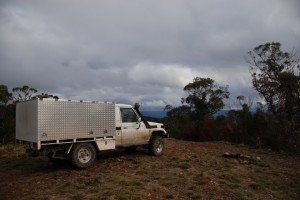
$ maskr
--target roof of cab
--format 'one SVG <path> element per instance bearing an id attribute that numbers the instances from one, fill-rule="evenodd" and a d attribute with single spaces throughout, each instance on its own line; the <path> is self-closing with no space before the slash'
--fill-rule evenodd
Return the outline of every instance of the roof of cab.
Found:
<path id="1" fill-rule="evenodd" d="M 133 106 L 128 104 L 116 104 L 117 107 L 124 108 L 133 108 Z"/>

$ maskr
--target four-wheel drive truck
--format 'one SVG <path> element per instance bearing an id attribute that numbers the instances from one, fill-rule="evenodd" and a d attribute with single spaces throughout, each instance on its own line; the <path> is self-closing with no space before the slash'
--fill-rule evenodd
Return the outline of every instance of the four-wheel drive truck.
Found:
<path id="1" fill-rule="evenodd" d="M 134 106 L 123 104 L 117 104 L 110 102 L 81 101 L 40 98 L 18 103 L 17 102 L 16 115 L 16 139 L 21 141 L 25 144 L 26 152 L 32 155 L 44 155 L 55 161 L 63 159 L 69 159 L 76 168 L 86 168 L 92 165 L 96 158 L 97 152 L 102 151 L 112 150 L 120 148 L 134 148 L 140 146 L 148 148 L 151 153 L 156 156 L 162 155 L 164 151 L 164 138 L 168 137 L 163 124 L 146 121 L 140 112 L 138 103 Z"/>

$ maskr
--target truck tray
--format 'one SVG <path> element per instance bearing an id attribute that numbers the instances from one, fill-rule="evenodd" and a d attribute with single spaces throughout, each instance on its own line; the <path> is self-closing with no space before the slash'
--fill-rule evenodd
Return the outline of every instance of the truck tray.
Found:
<path id="1" fill-rule="evenodd" d="M 97 102 L 79 101 L 47 99 L 36 99 L 18 103 L 16 110 L 16 139 L 23 141 L 44 144 L 72 143 L 77 141 L 110 139 L 114 140 L 116 132 L 115 117 L 115 104 L 110 102 Z"/>

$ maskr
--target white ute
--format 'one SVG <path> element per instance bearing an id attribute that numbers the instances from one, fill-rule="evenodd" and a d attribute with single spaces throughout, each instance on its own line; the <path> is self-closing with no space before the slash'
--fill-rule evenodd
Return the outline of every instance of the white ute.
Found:
<path id="1" fill-rule="evenodd" d="M 83 101 L 46 99 L 35 99 L 23 102 L 17 103 L 16 116 L 16 139 L 28 145 L 25 146 L 28 153 L 32 155 L 45 155 L 54 161 L 64 159 L 69 159 L 76 168 L 86 168 L 92 165 L 96 158 L 97 151 L 113 150 L 119 148 L 134 148 L 140 146 L 148 148 L 151 153 L 156 156 L 162 155 L 164 151 L 164 140 L 168 135 L 164 128 L 163 124 L 146 121 L 139 111 L 139 105 L 137 104 L 133 107 L 130 105 L 107 102 Z"/>

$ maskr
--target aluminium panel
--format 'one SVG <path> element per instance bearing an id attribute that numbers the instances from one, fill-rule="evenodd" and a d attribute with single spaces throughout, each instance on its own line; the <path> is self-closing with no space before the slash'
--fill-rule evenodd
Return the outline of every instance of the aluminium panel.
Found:
<path id="1" fill-rule="evenodd" d="M 20 102 L 16 104 L 16 139 L 24 141 L 33 142 L 37 142 L 38 140 L 38 100 L 36 99 L 34 100 L 27 101 L 23 102 Z"/>
<path id="2" fill-rule="evenodd" d="M 64 100 L 60 100 L 56 101 L 52 99 L 45 99 L 39 100 L 38 107 L 38 141 L 56 140 L 75 139 L 95 137 L 108 136 L 115 136 L 115 103 L 93 102 L 70 101 Z"/>

